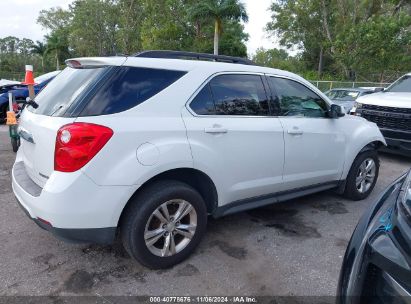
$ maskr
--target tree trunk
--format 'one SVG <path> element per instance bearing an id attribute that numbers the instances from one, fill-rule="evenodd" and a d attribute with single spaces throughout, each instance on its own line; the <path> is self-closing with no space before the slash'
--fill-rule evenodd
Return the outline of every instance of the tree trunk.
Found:
<path id="1" fill-rule="evenodd" d="M 398 4 L 395 7 L 392 14 L 393 16 L 399 13 L 401 9 L 401 8 L 405 3 L 405 1 L 404 0 L 400 0 Z"/>
<path id="2" fill-rule="evenodd" d="M 216 19 L 215 21 L 215 25 L 214 42 L 214 55 L 219 55 L 219 45 L 220 27 L 220 23 L 218 19 Z"/>
<path id="3" fill-rule="evenodd" d="M 42 73 L 43 71 L 44 73 L 44 56 L 41 57 Z"/>
<path id="4" fill-rule="evenodd" d="M 56 57 L 55 55 L 56 61 L 56 70 L 59 70 L 60 68 L 60 66 L 58 53 L 56 50 Z"/>
<path id="5" fill-rule="evenodd" d="M 336 57 L 337 53 L 335 49 L 331 32 L 328 22 L 328 13 L 326 4 L 325 0 L 321 0 L 322 10 L 323 26 L 325 33 L 330 45 L 330 50 L 332 55 Z M 348 68 L 345 63 L 342 62 L 341 59 L 337 59 L 337 62 L 341 67 L 346 77 L 349 78 L 349 72 Z"/>
<path id="6" fill-rule="evenodd" d="M 323 47 L 321 47 L 319 56 L 318 73 L 318 78 L 321 78 L 323 70 Z"/>

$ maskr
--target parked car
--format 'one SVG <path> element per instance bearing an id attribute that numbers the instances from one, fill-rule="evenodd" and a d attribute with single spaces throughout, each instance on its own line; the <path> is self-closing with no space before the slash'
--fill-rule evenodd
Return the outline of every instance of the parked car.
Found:
<path id="1" fill-rule="evenodd" d="M 340 105 L 344 107 L 346 113 L 349 113 L 352 108 L 353 108 L 355 100 L 359 97 L 365 95 L 374 93 L 375 91 L 374 89 L 352 88 L 335 88 L 337 89 L 332 89 L 326 92 L 325 93 L 326 96 L 330 98 L 333 102 Z"/>
<path id="2" fill-rule="evenodd" d="M 411 171 L 390 185 L 368 209 L 359 222 L 351 238 L 343 261 L 338 288 L 338 303 L 342 304 L 371 303 L 409 303 L 411 296 Z"/>
<path id="3" fill-rule="evenodd" d="M 375 122 L 379 127 L 387 142 L 387 147 L 383 147 L 385 151 L 400 154 L 407 156 L 411 156 L 411 73 L 403 76 L 382 92 L 369 95 L 358 98 L 352 110 L 352 114 L 363 117 L 370 121 Z"/>
<path id="4" fill-rule="evenodd" d="M 0 87 L 0 122 L 4 122 L 6 117 L 9 105 L 9 100 L 8 93 L 11 92 L 16 103 L 16 108 L 13 110 L 18 111 L 20 108 L 21 104 L 23 104 L 29 95 L 28 86 L 20 83 L 16 84 L 17 83 L 10 83 L 12 84 L 7 84 Z M 54 71 L 40 76 L 35 78 L 34 80 L 36 84 L 34 87 L 35 95 L 46 86 L 60 71 Z"/>
<path id="5" fill-rule="evenodd" d="M 2 88 L 4 86 L 13 85 L 20 84 L 20 82 L 12 80 L 2 79 L 0 79 L 0 88 Z"/>
<path id="6" fill-rule="evenodd" d="M 344 115 L 340 106 L 334 104 L 320 91 L 304 79 L 292 73 L 258 66 L 245 59 L 183 52 L 151 51 L 128 57 L 80 58 L 66 61 L 68 67 L 35 97 L 38 108 L 27 107 L 20 120 L 20 134 L 22 141 L 12 172 L 12 183 L 15 196 L 29 216 L 41 227 L 64 239 L 83 242 L 112 243 L 118 230 L 125 248 L 132 257 L 151 268 L 169 267 L 185 259 L 198 245 L 206 229 L 207 215 L 218 217 L 332 188 L 354 200 L 362 200 L 370 194 L 378 178 L 379 162 L 376 149 L 386 143 L 377 126 L 359 117 Z M 177 59 L 182 57 L 211 59 L 216 62 Z"/>

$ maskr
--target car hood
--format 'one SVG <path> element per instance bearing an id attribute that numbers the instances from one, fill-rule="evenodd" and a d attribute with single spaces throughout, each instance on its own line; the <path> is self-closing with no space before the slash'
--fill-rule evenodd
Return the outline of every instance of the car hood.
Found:
<path id="1" fill-rule="evenodd" d="M 358 98 L 356 102 L 362 103 L 380 106 L 384 106 L 404 108 L 411 108 L 411 93 L 389 92 L 380 92 L 372 94 L 363 96 Z"/>

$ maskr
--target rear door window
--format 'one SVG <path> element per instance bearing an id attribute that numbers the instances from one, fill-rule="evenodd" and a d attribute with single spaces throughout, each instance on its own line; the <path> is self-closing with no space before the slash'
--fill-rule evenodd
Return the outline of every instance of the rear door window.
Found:
<path id="1" fill-rule="evenodd" d="M 96 92 L 89 100 L 79 116 L 89 116 L 111 114 L 127 110 L 140 104 L 163 90 L 183 76 L 186 72 L 179 71 L 158 69 L 134 67 L 119 67 L 96 91 Z"/>
<path id="2" fill-rule="evenodd" d="M 218 115 L 236 115 L 259 116 L 268 116 L 269 114 L 268 100 L 262 81 L 261 76 L 257 75 L 236 74 L 218 75 L 210 81 L 210 87 L 214 98 L 216 113 Z"/>
<path id="3" fill-rule="evenodd" d="M 202 115 L 233 115 L 256 116 L 269 116 L 269 111 L 268 100 L 262 80 L 260 75 L 234 74 L 225 74 L 214 77 L 197 95 L 190 104 L 190 108 L 197 114 Z"/>
<path id="4" fill-rule="evenodd" d="M 203 87 L 203 88 L 192 101 L 190 105 L 191 109 L 197 114 L 202 115 L 211 115 L 215 114 L 215 107 L 209 84 Z"/>

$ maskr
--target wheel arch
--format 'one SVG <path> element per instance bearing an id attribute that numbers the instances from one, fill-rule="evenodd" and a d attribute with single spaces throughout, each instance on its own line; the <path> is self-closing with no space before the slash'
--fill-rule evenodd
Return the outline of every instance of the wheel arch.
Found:
<path id="1" fill-rule="evenodd" d="M 360 145 L 355 149 L 348 155 L 346 164 L 347 164 L 344 169 L 342 177 L 342 180 L 345 180 L 351 168 L 354 161 L 358 155 L 366 151 L 373 150 L 377 150 L 381 147 L 386 145 L 384 140 L 378 139 L 378 138 L 366 143 L 364 143 Z"/>
<path id="2" fill-rule="evenodd" d="M 207 212 L 212 213 L 216 208 L 218 204 L 218 196 L 217 189 L 214 183 L 210 177 L 205 173 L 199 170 L 191 168 L 178 168 L 162 172 L 152 177 L 141 185 L 134 193 L 127 202 L 124 207 L 119 218 L 118 225 L 120 225 L 124 216 L 134 197 L 140 193 L 146 188 L 151 185 L 161 180 L 174 180 L 179 181 L 185 183 L 189 185 L 199 192 L 199 193 L 203 198 L 206 204 Z"/>

